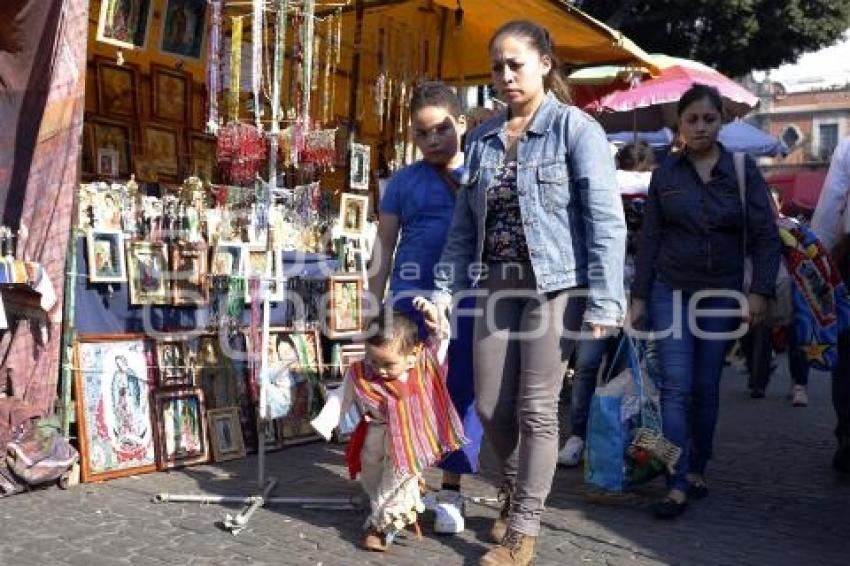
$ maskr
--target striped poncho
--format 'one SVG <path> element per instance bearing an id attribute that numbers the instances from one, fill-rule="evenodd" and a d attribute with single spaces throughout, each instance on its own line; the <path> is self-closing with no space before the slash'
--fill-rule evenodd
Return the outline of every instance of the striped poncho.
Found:
<path id="1" fill-rule="evenodd" d="M 438 361 L 436 352 L 430 346 L 420 345 L 417 353 L 415 366 L 407 372 L 407 380 L 385 380 L 371 372 L 362 361 L 355 362 L 349 369 L 356 400 L 369 413 L 383 420 L 387 426 L 391 462 L 396 472 L 403 475 L 417 474 L 427 467 L 436 463 L 446 454 L 458 449 L 466 442 L 461 421 L 450 399 L 445 383 L 446 367 Z M 359 448 L 352 446 L 351 454 L 359 457 Z M 360 427 L 362 431 L 366 421 L 362 421 Z"/>

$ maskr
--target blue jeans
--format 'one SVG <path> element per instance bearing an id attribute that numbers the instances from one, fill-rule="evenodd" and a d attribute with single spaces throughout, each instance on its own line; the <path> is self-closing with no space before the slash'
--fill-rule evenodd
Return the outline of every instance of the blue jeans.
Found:
<path id="1" fill-rule="evenodd" d="M 660 396 L 664 436 L 683 450 L 673 475 L 668 477 L 668 488 L 687 491 L 686 473 L 703 473 L 712 454 L 713 437 L 718 416 L 719 400 L 719 384 L 724 362 L 725 353 L 729 340 L 694 336 L 694 329 L 690 328 L 688 312 L 691 294 L 675 291 L 668 285 L 656 280 L 653 284 L 648 304 L 651 329 L 665 334 L 654 339 L 654 350 L 660 382 Z M 700 331 L 708 333 L 731 332 L 741 323 L 740 316 L 710 316 L 697 318 L 696 325 Z M 701 311 L 737 308 L 740 304 L 731 297 L 711 297 L 700 300 L 696 307 Z M 682 320 L 673 321 L 675 309 L 680 311 Z M 665 332 L 681 327 L 680 336 L 676 336 L 677 332 Z"/>

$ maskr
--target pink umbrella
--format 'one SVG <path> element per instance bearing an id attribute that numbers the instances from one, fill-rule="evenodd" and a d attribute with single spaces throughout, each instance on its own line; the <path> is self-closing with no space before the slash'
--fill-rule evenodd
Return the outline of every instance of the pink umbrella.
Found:
<path id="1" fill-rule="evenodd" d="M 680 97 L 695 83 L 705 84 L 717 88 L 722 96 L 727 117 L 742 117 L 758 105 L 759 99 L 747 90 L 722 74 L 711 69 L 676 65 L 664 68 L 659 76 L 645 81 L 628 90 L 617 90 L 587 104 L 584 109 L 593 114 L 611 131 L 618 129 L 656 130 L 674 125 L 676 117 L 676 105 Z"/>

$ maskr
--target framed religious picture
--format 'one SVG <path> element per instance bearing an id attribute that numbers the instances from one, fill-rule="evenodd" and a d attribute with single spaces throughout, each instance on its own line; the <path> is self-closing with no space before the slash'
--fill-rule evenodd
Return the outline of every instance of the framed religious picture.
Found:
<path id="1" fill-rule="evenodd" d="M 156 341 L 156 354 L 159 383 L 159 387 L 186 386 L 194 386 L 189 364 L 189 351 L 186 339 L 181 336 L 174 336 Z"/>
<path id="2" fill-rule="evenodd" d="M 252 300 L 250 286 L 247 282 L 254 277 L 261 279 L 258 291 L 258 297 L 261 301 L 267 292 L 269 302 L 281 302 L 284 297 L 284 284 L 281 273 L 281 254 L 274 251 L 268 253 L 264 246 L 255 246 L 245 245 L 244 273 L 246 278 L 245 295 L 245 302 L 250 304 Z M 267 268 L 269 259 L 271 261 L 270 280 L 267 280 Z"/>
<path id="3" fill-rule="evenodd" d="M 230 342 L 226 336 L 215 333 L 204 333 L 197 337 L 196 348 L 192 357 L 192 368 L 196 385 L 203 389 L 207 409 L 216 409 L 225 407 L 236 406 L 240 403 L 239 387 L 245 383 L 240 372 L 240 367 L 234 357 Z"/>
<path id="4" fill-rule="evenodd" d="M 332 275 L 328 281 L 327 322 L 326 334 L 330 339 L 354 335 L 360 333 L 363 327 L 362 314 L 362 288 L 363 282 L 360 275 Z"/>
<path id="5" fill-rule="evenodd" d="M 152 63 L 151 70 L 152 114 L 154 118 L 172 122 L 182 125 L 189 122 L 191 115 L 192 75 L 187 72 L 169 67 Z"/>
<path id="6" fill-rule="evenodd" d="M 229 407 L 220 409 L 207 410 L 207 421 L 210 437 L 213 461 L 218 462 L 241 458 L 246 455 L 246 451 L 242 433 L 239 412 L 237 407 Z"/>
<path id="7" fill-rule="evenodd" d="M 129 177 L 132 170 L 132 157 L 131 146 L 133 142 L 133 128 L 128 124 L 118 121 L 101 118 L 92 119 L 94 147 L 94 156 L 103 155 L 104 150 L 113 150 L 118 152 L 118 168 L 117 175 L 123 177 Z M 100 162 L 94 166 L 99 167 Z"/>
<path id="8" fill-rule="evenodd" d="M 350 151 L 349 185 L 351 189 L 368 190 L 369 186 L 370 164 L 370 146 L 365 144 L 352 143 Z"/>
<path id="9" fill-rule="evenodd" d="M 217 181 L 216 170 L 217 160 L 216 152 L 217 150 L 215 138 L 196 132 L 192 132 L 189 137 L 190 174 L 198 177 L 207 183 L 211 183 Z"/>
<path id="10" fill-rule="evenodd" d="M 118 184 L 107 185 L 103 182 L 94 194 L 92 199 L 94 224 L 97 229 L 110 230 L 122 230 L 122 211 L 124 200 L 124 196 Z"/>
<path id="11" fill-rule="evenodd" d="M 179 158 L 180 150 L 179 135 L 177 129 L 157 124 L 148 123 L 143 126 L 143 146 L 144 160 L 150 171 L 156 175 L 157 180 L 170 179 L 176 179 L 179 173 Z"/>
<path id="12" fill-rule="evenodd" d="M 86 240 L 89 281 L 93 283 L 114 283 L 125 282 L 127 278 L 124 255 L 124 236 L 121 230 L 112 230 L 92 229 L 87 234 Z"/>
<path id="13" fill-rule="evenodd" d="M 159 441 L 157 446 L 158 456 L 158 463 L 161 469 L 204 463 L 209 460 L 209 451 L 203 392 L 198 388 L 185 387 L 181 388 L 157 391 L 155 395 L 156 418 Z"/>
<path id="14" fill-rule="evenodd" d="M 244 262 L 244 250 L 245 246 L 242 242 L 234 241 L 219 241 L 215 247 L 213 253 L 210 271 L 211 275 L 220 276 L 238 276 L 244 274 L 243 260 Z"/>
<path id="15" fill-rule="evenodd" d="M 201 59 L 206 26 L 206 10 L 207 0 L 166 0 L 164 14 L 160 48 L 162 52 L 190 59 Z"/>
<path id="16" fill-rule="evenodd" d="M 117 177 L 119 173 L 119 153 L 116 149 L 110 148 L 99 148 L 97 154 L 97 172 L 99 176 Z"/>
<path id="17" fill-rule="evenodd" d="M 316 330 L 297 330 L 282 328 L 271 328 L 269 332 L 267 366 L 262 373 L 260 381 L 260 401 L 261 413 L 265 418 L 274 419 L 279 423 L 279 436 L 285 441 L 307 437 L 316 439 L 316 434 L 308 424 L 320 411 L 322 402 L 319 388 L 321 356 L 319 336 Z"/>
<path id="18" fill-rule="evenodd" d="M 149 381 L 144 336 L 123 334 L 108 336 L 81 335 L 75 346 L 75 376 L 76 418 L 79 430 L 79 441 L 82 482 L 89 482 L 153 471 L 156 467 L 155 441 L 151 407 L 149 401 L 153 384 Z"/>
<path id="19" fill-rule="evenodd" d="M 168 270 L 166 244 L 158 242 L 135 241 L 129 243 L 127 247 L 127 265 L 129 284 L 129 299 L 131 305 L 158 304 L 169 304 L 169 295 L 166 274 Z"/>
<path id="20" fill-rule="evenodd" d="M 96 37 L 97 41 L 106 43 L 130 50 L 137 49 L 143 49 L 146 45 L 152 12 L 151 5 L 151 0 L 101 0 L 101 6 Z"/>
<path id="21" fill-rule="evenodd" d="M 356 238 L 363 236 L 366 226 L 368 206 L 368 196 L 343 193 L 341 196 L 339 218 L 340 227 L 341 227 L 340 233 L 345 236 Z"/>
<path id="22" fill-rule="evenodd" d="M 206 305 L 209 301 L 209 287 L 206 280 L 207 279 L 208 247 L 203 243 L 177 243 L 170 246 L 170 275 L 172 304 L 176 306 L 199 306 Z"/>
<path id="23" fill-rule="evenodd" d="M 139 84 L 137 67 L 125 62 L 120 66 L 107 59 L 99 58 L 96 60 L 97 78 L 97 94 L 99 114 L 126 119 L 135 119 L 139 112 L 138 94 Z"/>

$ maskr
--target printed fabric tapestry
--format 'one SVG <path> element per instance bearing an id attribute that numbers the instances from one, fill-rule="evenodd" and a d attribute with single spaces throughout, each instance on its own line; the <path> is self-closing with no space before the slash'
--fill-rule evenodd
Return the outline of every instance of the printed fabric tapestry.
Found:
<path id="1" fill-rule="evenodd" d="M 89 1 L 85 0 L 1 0 L 0 5 L 0 164 L 0 209 L 4 225 L 20 230 L 16 258 L 39 262 L 44 266 L 59 299 L 50 311 L 46 344 L 41 342 L 35 325 L 21 324 L 13 331 L 5 332 L 0 343 L 0 383 L 11 374 L 14 395 L 29 402 L 43 414 L 50 412 L 55 401 L 59 369 L 65 262 L 77 175 L 84 104 L 85 61 Z"/>

